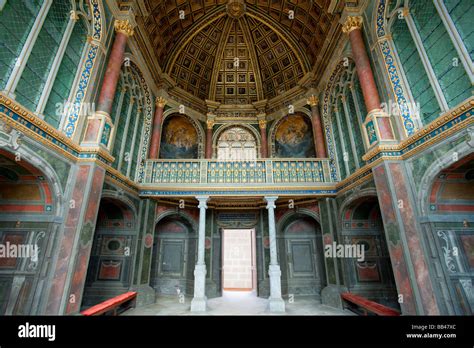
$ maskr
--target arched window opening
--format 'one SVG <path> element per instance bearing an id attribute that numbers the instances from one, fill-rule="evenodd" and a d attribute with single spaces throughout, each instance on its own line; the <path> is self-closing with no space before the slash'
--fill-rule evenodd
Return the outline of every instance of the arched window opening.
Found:
<path id="1" fill-rule="evenodd" d="M 253 134 L 245 128 L 239 127 L 233 127 L 224 131 L 219 137 L 217 144 L 217 159 L 227 161 L 248 161 L 257 159 L 257 143 Z"/>

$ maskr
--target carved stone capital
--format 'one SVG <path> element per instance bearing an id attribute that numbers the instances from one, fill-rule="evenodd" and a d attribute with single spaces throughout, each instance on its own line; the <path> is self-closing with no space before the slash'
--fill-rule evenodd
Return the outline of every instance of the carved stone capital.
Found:
<path id="1" fill-rule="evenodd" d="M 307 99 L 307 104 L 308 104 L 313 107 L 316 106 L 318 106 L 319 102 L 318 96 L 317 98 L 315 95 L 313 95 L 311 96 Z"/>
<path id="2" fill-rule="evenodd" d="M 157 97 L 155 101 L 155 106 L 161 108 L 162 108 L 166 105 L 167 101 L 165 98 L 161 97 Z"/>
<path id="3" fill-rule="evenodd" d="M 207 123 L 207 129 L 212 129 L 215 123 L 215 121 L 211 119 L 209 119 L 205 122 Z"/>
<path id="4" fill-rule="evenodd" d="M 361 16 L 348 16 L 342 28 L 343 33 L 348 34 L 352 31 L 358 29 L 360 30 L 362 27 L 363 20 Z"/>
<path id="5" fill-rule="evenodd" d="M 118 33 L 122 33 L 129 37 L 133 36 L 134 32 L 133 26 L 132 25 L 129 20 L 123 20 L 117 19 L 114 24 L 115 30 Z"/>

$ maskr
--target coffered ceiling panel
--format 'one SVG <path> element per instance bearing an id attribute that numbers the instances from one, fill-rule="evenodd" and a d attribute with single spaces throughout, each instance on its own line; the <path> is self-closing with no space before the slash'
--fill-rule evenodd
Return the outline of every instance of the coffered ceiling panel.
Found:
<path id="1" fill-rule="evenodd" d="M 276 32 L 264 24 L 252 18 L 246 18 L 256 49 L 261 73 L 263 94 L 267 100 L 290 89 L 296 85 L 299 79 L 303 77 L 303 68 L 300 64 L 295 54 Z"/>
<path id="2" fill-rule="evenodd" d="M 209 89 L 211 82 L 212 71 L 214 67 L 216 52 L 218 45 L 221 40 L 226 19 L 222 17 L 211 25 L 207 26 L 193 37 L 193 40 L 186 45 L 178 56 L 171 70 L 171 77 L 176 81 L 177 86 L 202 99 L 208 99 Z"/>
<path id="3" fill-rule="evenodd" d="M 143 29 L 153 47 L 157 62 L 163 71 L 169 74 L 180 88 L 203 100 L 210 99 L 226 104 L 249 104 L 262 99 L 270 99 L 292 88 L 315 64 L 331 27 L 338 20 L 327 11 L 330 0 L 175 0 L 144 0 L 146 8 L 149 14 L 144 17 L 142 23 Z"/>
<path id="4" fill-rule="evenodd" d="M 152 0 L 145 0 L 145 5 L 149 14 L 144 20 L 144 26 L 150 40 L 154 47 L 159 64 L 163 67 L 166 59 L 168 55 L 180 41 L 181 35 L 199 21 L 207 14 L 220 5 L 225 4 L 227 0 L 195 0 L 191 1 L 183 0 L 166 0 L 162 1 Z"/>
<path id="5" fill-rule="evenodd" d="M 263 13 L 267 15 L 276 23 L 283 27 L 303 49 L 312 67 L 315 62 L 317 56 L 330 29 L 334 17 L 327 12 L 330 0 L 298 0 L 286 1 L 264 0 L 247 0 L 246 3 L 257 13 Z"/>

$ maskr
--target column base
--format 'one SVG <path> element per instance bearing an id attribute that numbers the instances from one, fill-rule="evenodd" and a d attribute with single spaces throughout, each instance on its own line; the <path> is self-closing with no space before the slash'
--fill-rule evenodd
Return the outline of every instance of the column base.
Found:
<path id="1" fill-rule="evenodd" d="M 269 309 L 271 313 L 285 313 L 285 303 L 283 299 L 281 298 L 271 298 L 270 296 L 269 301 Z"/>
<path id="2" fill-rule="evenodd" d="M 269 306 L 270 312 L 275 313 L 285 313 L 285 304 L 281 296 L 281 271 L 279 265 L 270 265 L 268 274 L 270 278 L 270 291 Z"/>
<path id="3" fill-rule="evenodd" d="M 95 146 L 101 146 L 108 150 L 110 147 L 110 143 L 109 141 L 114 127 L 111 119 L 108 113 L 101 111 L 97 111 L 92 115 L 87 117 L 87 123 L 85 132 L 83 140 L 81 145 L 86 147 Z"/>
<path id="4" fill-rule="evenodd" d="M 207 306 L 207 297 L 203 296 L 205 297 L 194 297 L 191 302 L 191 312 L 206 312 Z"/>
<path id="5" fill-rule="evenodd" d="M 205 281 L 207 272 L 205 264 L 200 264 L 195 266 L 194 274 L 195 278 L 194 283 L 194 297 L 191 303 L 191 312 L 206 312 L 207 297 L 205 295 Z"/>
<path id="6" fill-rule="evenodd" d="M 382 110 L 377 109 L 369 112 L 366 117 L 364 124 L 364 133 L 366 140 L 369 149 L 374 147 L 378 145 L 393 145 L 397 143 L 394 135 L 394 131 L 391 123 L 390 116 Z"/>

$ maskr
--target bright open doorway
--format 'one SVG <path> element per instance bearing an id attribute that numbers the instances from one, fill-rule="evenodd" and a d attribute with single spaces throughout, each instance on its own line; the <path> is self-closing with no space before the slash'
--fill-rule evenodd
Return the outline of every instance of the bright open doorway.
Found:
<path id="1" fill-rule="evenodd" d="M 222 285 L 223 293 L 240 292 L 256 292 L 256 262 L 255 233 L 255 229 L 223 229 L 223 235 L 222 258 L 223 262 L 222 273 Z"/>

